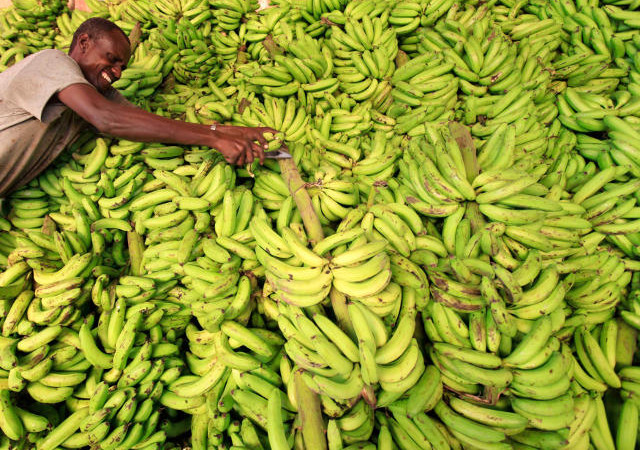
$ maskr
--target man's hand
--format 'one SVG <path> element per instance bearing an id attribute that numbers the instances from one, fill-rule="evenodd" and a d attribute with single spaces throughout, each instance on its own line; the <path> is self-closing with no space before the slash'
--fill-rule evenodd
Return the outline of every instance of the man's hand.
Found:
<path id="1" fill-rule="evenodd" d="M 215 148 L 219 150 L 227 162 L 231 164 L 242 165 L 253 162 L 256 157 L 260 160 L 260 164 L 264 164 L 264 150 L 269 147 L 263 133 L 278 133 L 274 129 L 267 127 L 220 126 L 218 126 L 215 131 L 216 139 Z"/>

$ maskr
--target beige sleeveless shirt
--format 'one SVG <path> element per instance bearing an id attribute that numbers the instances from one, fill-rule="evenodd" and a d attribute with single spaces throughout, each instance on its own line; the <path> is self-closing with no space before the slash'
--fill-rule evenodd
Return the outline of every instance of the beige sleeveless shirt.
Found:
<path id="1" fill-rule="evenodd" d="M 84 77 L 78 64 L 66 54 L 58 50 L 47 49 L 28 56 L 0 74 L 0 197 L 4 197 L 9 193 L 31 181 L 40 173 L 70 144 L 75 140 L 88 123 L 58 100 L 56 94 L 65 88 L 74 84 L 85 84 L 93 87 Z M 122 96 L 113 88 L 113 95 L 107 95 L 118 102 Z"/>

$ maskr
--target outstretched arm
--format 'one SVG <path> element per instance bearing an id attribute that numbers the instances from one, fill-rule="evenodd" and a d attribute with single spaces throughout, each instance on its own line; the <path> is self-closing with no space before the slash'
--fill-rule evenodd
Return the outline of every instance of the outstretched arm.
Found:
<path id="1" fill-rule="evenodd" d="M 202 145 L 214 148 L 221 152 L 227 162 L 239 165 L 252 162 L 256 156 L 263 162 L 267 142 L 262 133 L 269 132 L 276 133 L 273 129 L 265 127 L 223 127 L 215 131 L 210 130 L 209 125 L 196 124 L 175 120 L 153 114 L 139 108 L 110 101 L 90 86 L 82 84 L 74 84 L 57 93 L 59 100 L 78 114 L 102 133 L 129 140 L 144 142 L 157 142 L 188 145 Z"/>

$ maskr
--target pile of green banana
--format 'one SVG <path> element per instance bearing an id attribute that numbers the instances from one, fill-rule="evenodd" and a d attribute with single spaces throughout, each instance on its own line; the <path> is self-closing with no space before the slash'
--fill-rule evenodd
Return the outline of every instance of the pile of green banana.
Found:
<path id="1" fill-rule="evenodd" d="M 31 53 L 54 46 L 56 34 L 55 30 L 57 15 L 65 15 L 68 10 L 66 3 L 60 0 L 41 2 L 29 0 L 19 0 L 14 3 L 12 8 L 0 9 L 0 47 L 2 51 L 0 58 L 0 70 L 4 70 L 11 65 Z"/>
<path id="2" fill-rule="evenodd" d="M 88 1 L 92 14 L 69 10 L 60 1 L 15 2 L 0 14 L 0 70 L 44 47 L 66 48 L 76 27 L 89 15 L 111 18 L 127 32 L 138 30 L 141 36 L 127 69 L 115 86 L 130 100 L 155 113 L 191 122 L 273 127 L 270 150 L 286 144 L 299 170 L 313 211 L 300 210 L 277 162 L 230 167 L 214 149 L 139 143 L 84 134 L 38 178 L 6 199 L 6 215 L 0 223 L 0 448 L 219 449 L 633 449 L 638 441 L 640 397 L 640 250 L 640 2 L 624 0 L 515 1 L 389 0 L 280 0 L 263 10 L 250 0 Z M 320 220 L 323 238 L 306 229 L 303 218 L 311 212 Z"/>

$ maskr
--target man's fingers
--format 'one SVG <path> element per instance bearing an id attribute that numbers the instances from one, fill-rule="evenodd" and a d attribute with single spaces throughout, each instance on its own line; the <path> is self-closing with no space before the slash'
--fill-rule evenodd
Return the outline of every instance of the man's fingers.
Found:
<path id="1" fill-rule="evenodd" d="M 228 156 L 227 161 L 231 164 L 237 164 L 239 159 L 240 153 L 236 152 L 233 152 Z"/>
<path id="2" fill-rule="evenodd" d="M 249 162 L 248 160 L 249 154 L 251 151 L 251 147 L 249 146 L 245 146 L 239 150 L 239 160 L 238 165 L 243 165 Z"/>
<path id="3" fill-rule="evenodd" d="M 256 139 L 259 143 L 261 148 L 268 148 L 268 142 L 266 138 L 264 136 L 264 132 L 259 132 L 256 138 Z"/>
<path id="4" fill-rule="evenodd" d="M 254 155 L 258 157 L 261 165 L 264 163 L 265 156 L 264 153 L 264 149 L 263 147 L 259 145 L 255 145 L 254 148 Z"/>
<path id="5" fill-rule="evenodd" d="M 245 153 L 244 151 L 245 159 L 245 164 L 250 164 L 253 162 L 254 158 L 254 153 L 252 148 L 250 147 L 246 149 Z"/>

